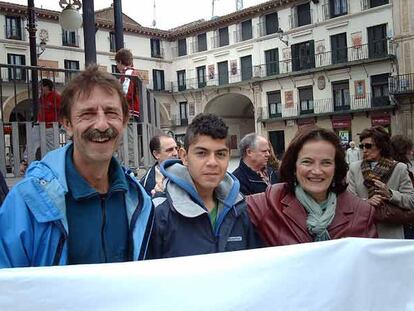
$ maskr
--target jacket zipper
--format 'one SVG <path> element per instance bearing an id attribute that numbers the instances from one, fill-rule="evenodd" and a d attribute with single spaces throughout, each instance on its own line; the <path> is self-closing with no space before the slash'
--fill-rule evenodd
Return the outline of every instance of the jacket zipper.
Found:
<path id="1" fill-rule="evenodd" d="M 101 202 L 102 216 L 101 236 L 102 250 L 103 248 L 104 258 L 104 262 L 107 263 L 107 255 L 106 251 L 105 236 L 104 232 L 106 224 L 106 212 L 105 199 L 105 195 L 100 195 Z"/>
<path id="2" fill-rule="evenodd" d="M 58 227 L 61 232 L 61 236 L 60 236 L 58 244 L 54 258 L 53 263 L 53 265 L 59 265 L 59 261 L 60 262 L 63 250 L 64 244 L 65 243 L 67 238 L 67 234 L 61 222 L 60 221 L 56 221 L 55 223 Z"/>

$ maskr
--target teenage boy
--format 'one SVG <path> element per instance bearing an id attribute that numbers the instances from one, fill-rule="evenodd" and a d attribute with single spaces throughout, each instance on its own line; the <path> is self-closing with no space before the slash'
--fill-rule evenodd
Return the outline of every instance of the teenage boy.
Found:
<path id="1" fill-rule="evenodd" d="M 166 177 L 165 184 L 165 192 L 157 194 L 153 200 L 155 207 L 155 221 L 150 243 L 149 258 L 162 258 L 232 251 L 254 248 L 259 246 L 260 242 L 248 217 L 244 198 L 239 192 L 240 185 L 237 179 L 227 171 L 230 155 L 230 151 L 227 138 L 228 128 L 222 119 L 212 114 L 199 114 L 187 128 L 184 144 L 184 149 L 181 155 L 182 160 L 166 160 L 161 165 L 161 172 Z"/>

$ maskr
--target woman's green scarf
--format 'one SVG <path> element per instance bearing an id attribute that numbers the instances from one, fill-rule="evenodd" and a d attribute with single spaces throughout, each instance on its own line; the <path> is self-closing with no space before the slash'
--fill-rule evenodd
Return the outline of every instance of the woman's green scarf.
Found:
<path id="1" fill-rule="evenodd" d="M 329 192 L 327 200 L 320 204 L 315 201 L 312 197 L 305 192 L 301 186 L 297 185 L 295 188 L 295 193 L 296 197 L 299 201 L 304 207 L 308 214 L 307 223 L 307 227 L 310 234 L 314 236 L 314 241 L 321 241 L 330 240 L 330 236 L 328 232 L 327 228 L 331 223 L 335 215 L 336 205 L 337 200 L 335 193 Z"/>

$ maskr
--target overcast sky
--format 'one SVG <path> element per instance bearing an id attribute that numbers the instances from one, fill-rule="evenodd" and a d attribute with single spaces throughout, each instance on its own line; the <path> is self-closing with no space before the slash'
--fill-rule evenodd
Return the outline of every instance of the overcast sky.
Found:
<path id="1" fill-rule="evenodd" d="M 210 19 L 212 12 L 212 0 L 156 0 L 156 28 L 162 29 L 166 30 L 181 25 L 200 19 Z M 124 13 L 142 25 L 151 27 L 153 18 L 153 0 L 122 0 L 122 8 Z M 215 15 L 220 16 L 236 11 L 236 0 L 215 0 Z M 59 0 L 35 0 L 35 6 L 60 11 Z M 110 6 L 113 0 L 94 0 L 95 11 Z M 268 1 L 269 0 L 243 0 L 244 8 Z M 27 0 L 5 0 L 9 2 L 27 5 Z"/>

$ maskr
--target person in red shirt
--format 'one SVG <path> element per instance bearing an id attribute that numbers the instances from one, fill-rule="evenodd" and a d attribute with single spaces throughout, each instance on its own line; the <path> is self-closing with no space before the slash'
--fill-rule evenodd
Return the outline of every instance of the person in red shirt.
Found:
<path id="1" fill-rule="evenodd" d="M 37 122 L 41 123 L 45 122 L 46 132 L 46 137 L 44 138 L 46 141 L 46 152 L 49 152 L 57 147 L 54 141 L 53 122 L 59 122 L 59 113 L 61 102 L 61 95 L 54 89 L 54 83 L 49 79 L 45 78 L 40 81 L 40 93 L 39 104 L 37 116 Z M 35 159 L 40 160 L 41 157 L 40 152 L 41 140 L 40 133 L 40 129 L 38 125 L 34 125 L 33 132 L 33 141 L 35 156 L 34 154 Z"/>
<path id="2" fill-rule="evenodd" d="M 133 67 L 133 56 L 130 50 L 122 48 L 117 51 L 115 57 L 116 65 L 118 70 L 121 74 L 119 81 L 121 83 L 124 94 L 129 106 L 129 112 L 131 117 L 127 132 L 128 142 L 128 161 L 123 153 L 122 154 L 123 147 L 120 148 L 123 161 L 123 163 L 133 169 L 137 167 L 134 151 L 134 143 L 133 128 L 137 126 L 138 135 L 143 132 L 138 122 L 140 122 L 140 109 L 138 83 L 138 73 Z"/>
<path id="3" fill-rule="evenodd" d="M 54 83 L 49 79 L 41 79 L 41 94 L 39 102 L 39 107 L 37 119 L 38 122 L 46 122 L 46 127 L 49 128 L 53 127 L 52 122 L 58 122 L 58 118 L 61 101 L 61 97 L 59 93 L 54 89 Z"/>
<path id="4" fill-rule="evenodd" d="M 139 102 L 137 84 L 137 79 L 132 78 L 139 75 L 133 67 L 133 56 L 130 50 L 123 48 L 118 50 L 115 56 L 116 65 L 118 70 L 122 75 L 119 80 L 123 88 L 124 93 L 130 108 L 130 115 L 138 121 L 140 116 L 139 109 Z"/>

